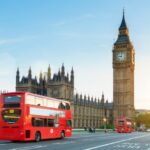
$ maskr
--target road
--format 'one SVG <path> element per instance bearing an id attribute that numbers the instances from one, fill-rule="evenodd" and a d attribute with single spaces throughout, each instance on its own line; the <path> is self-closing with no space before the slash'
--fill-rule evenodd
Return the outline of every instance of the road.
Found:
<path id="1" fill-rule="evenodd" d="M 78 133 L 74 134 L 71 138 L 67 138 L 60 140 L 49 140 L 38 142 L 39 143 L 33 142 L 14 142 L 16 143 L 9 141 L 0 141 L 0 150 L 48 150 L 150 150 L 150 132 L 144 133 L 140 132 L 136 132 L 127 134 L 109 133 L 102 133 L 99 132 L 95 133 Z"/>

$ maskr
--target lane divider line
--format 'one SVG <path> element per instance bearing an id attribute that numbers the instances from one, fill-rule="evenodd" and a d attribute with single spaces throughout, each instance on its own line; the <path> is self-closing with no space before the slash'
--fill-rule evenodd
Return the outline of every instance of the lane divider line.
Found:
<path id="1" fill-rule="evenodd" d="M 119 143 L 132 140 L 135 139 L 142 138 L 143 137 L 150 136 L 150 135 L 141 135 L 143 136 L 139 136 L 127 139 L 122 140 L 109 143 L 97 146 L 89 148 L 83 149 L 84 150 L 90 150 L 97 149 L 103 147 L 104 147 L 118 143 Z"/>
<path id="2" fill-rule="evenodd" d="M 8 149 L 11 150 L 26 150 L 37 149 L 47 147 L 47 145 L 34 145 L 36 146 L 31 146 L 23 147 Z"/>

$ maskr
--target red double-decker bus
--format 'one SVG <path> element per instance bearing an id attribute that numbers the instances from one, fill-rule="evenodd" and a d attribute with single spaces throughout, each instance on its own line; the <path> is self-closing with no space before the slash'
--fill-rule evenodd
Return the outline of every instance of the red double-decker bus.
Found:
<path id="1" fill-rule="evenodd" d="M 62 138 L 71 136 L 72 134 L 71 119 L 72 119 L 70 107 L 70 103 L 66 101 L 52 98 L 39 95 L 26 92 L 14 92 L 10 93 L 7 93 L 1 94 L 0 105 L 0 140 L 24 141 L 28 141 L 32 140 L 39 141 L 43 139 L 47 139 Z"/>
<path id="2" fill-rule="evenodd" d="M 122 116 L 118 116 L 116 119 L 116 131 L 119 133 L 131 133 L 133 131 L 132 120 L 129 118 Z"/>

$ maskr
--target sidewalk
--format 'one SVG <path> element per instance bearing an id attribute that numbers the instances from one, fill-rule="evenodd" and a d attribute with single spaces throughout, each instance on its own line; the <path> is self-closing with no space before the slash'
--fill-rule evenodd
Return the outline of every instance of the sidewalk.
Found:
<path id="1" fill-rule="evenodd" d="M 72 129 L 72 133 L 75 135 L 76 134 L 82 134 L 80 133 L 85 134 L 92 134 L 94 132 L 89 132 L 87 129 L 86 131 L 83 129 Z M 96 134 L 98 132 L 105 133 L 105 129 L 96 129 L 95 132 Z M 107 129 L 107 132 L 115 132 L 111 129 Z"/>

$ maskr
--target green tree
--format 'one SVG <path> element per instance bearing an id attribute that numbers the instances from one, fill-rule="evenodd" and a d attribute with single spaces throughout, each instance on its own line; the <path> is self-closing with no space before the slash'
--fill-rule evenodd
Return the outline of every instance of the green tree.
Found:
<path id="1" fill-rule="evenodd" d="M 146 128 L 150 128 L 150 113 L 146 113 L 144 114 L 140 114 L 136 117 L 135 121 L 136 119 L 136 123 L 137 127 L 140 127 L 140 125 L 145 124 Z"/>

